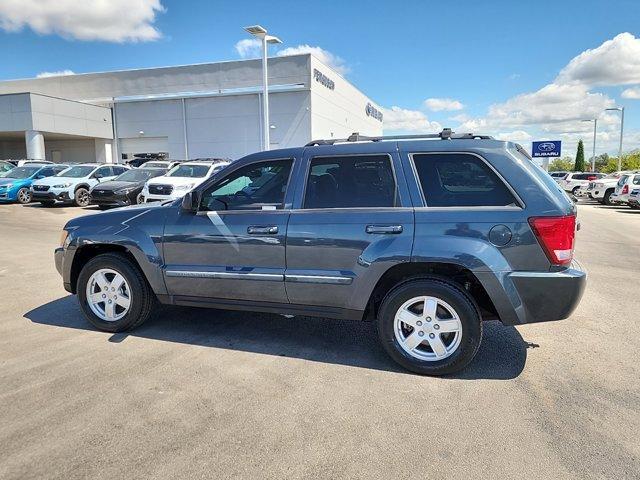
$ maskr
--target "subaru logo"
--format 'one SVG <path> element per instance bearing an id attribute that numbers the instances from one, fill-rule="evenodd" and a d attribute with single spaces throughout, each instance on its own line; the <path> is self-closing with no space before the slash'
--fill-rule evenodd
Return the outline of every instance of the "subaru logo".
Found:
<path id="1" fill-rule="evenodd" d="M 556 147 L 554 143 L 552 142 L 545 142 L 538 145 L 538 150 L 542 151 L 547 152 L 555 150 Z"/>

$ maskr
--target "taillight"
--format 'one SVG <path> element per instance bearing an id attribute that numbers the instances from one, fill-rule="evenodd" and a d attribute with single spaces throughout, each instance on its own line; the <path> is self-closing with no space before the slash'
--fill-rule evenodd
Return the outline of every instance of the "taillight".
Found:
<path id="1" fill-rule="evenodd" d="M 594 176 L 590 176 L 586 179 L 590 181 L 597 179 L 596 178 L 598 177 Z"/>
<path id="2" fill-rule="evenodd" d="M 622 190 L 621 193 L 623 195 L 628 194 L 629 190 L 629 186 L 628 185 L 624 185 Z"/>
<path id="3" fill-rule="evenodd" d="M 573 257 L 575 234 L 576 218 L 573 214 L 568 216 L 554 217 L 533 217 L 529 218 L 529 222 L 532 229 L 550 261 L 556 265 L 567 265 L 571 263 Z"/>

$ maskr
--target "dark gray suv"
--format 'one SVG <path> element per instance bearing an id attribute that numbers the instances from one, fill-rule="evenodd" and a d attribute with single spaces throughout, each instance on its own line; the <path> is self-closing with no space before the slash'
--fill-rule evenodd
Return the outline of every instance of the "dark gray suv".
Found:
<path id="1" fill-rule="evenodd" d="M 303 147 L 255 153 L 234 162 L 180 200 L 162 204 L 125 208 L 74 219 L 64 227 L 62 246 L 55 251 L 56 266 L 68 291 L 77 295 L 87 319 L 98 328 L 112 333 L 137 327 L 149 317 L 156 301 L 169 304 L 375 321 L 382 346 L 395 361 L 413 372 L 436 375 L 458 371 L 472 360 L 481 342 L 483 320 L 498 319 L 508 326 L 568 318 L 577 305 L 585 288 L 586 274 L 573 259 L 577 207 L 560 188 L 517 144 L 471 134 L 456 135 L 447 129 L 440 134 L 420 137 L 367 138 L 356 135 L 344 140 L 316 141 Z"/>

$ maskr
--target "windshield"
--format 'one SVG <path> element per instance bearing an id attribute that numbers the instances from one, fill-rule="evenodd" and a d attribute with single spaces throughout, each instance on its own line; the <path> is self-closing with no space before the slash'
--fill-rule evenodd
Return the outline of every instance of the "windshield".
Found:
<path id="1" fill-rule="evenodd" d="M 155 169 L 133 169 L 127 171 L 114 179 L 114 181 L 133 182 L 143 182 L 149 179 L 163 174 L 165 170 Z"/>
<path id="2" fill-rule="evenodd" d="M 96 167 L 90 166 L 74 166 L 55 175 L 57 177 L 81 178 L 89 175 Z"/>
<path id="3" fill-rule="evenodd" d="M 169 164 L 165 162 L 147 162 L 141 166 L 144 168 L 166 168 L 170 165 Z"/>
<path id="4" fill-rule="evenodd" d="M 26 167 L 17 167 L 11 170 L 7 173 L 6 178 L 10 178 L 23 179 L 29 178 L 42 168 L 42 166 L 34 166 Z"/>
<path id="5" fill-rule="evenodd" d="M 179 165 L 166 174 L 167 177 L 205 177 L 209 171 L 210 165 Z"/>

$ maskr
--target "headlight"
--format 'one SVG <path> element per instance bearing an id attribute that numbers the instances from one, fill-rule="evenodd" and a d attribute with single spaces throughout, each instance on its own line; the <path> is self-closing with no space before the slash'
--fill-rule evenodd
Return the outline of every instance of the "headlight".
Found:
<path id="1" fill-rule="evenodd" d="M 135 190 L 135 188 L 126 188 L 118 190 L 117 190 L 113 193 L 117 194 L 124 195 L 129 193 Z"/>
<path id="2" fill-rule="evenodd" d="M 15 184 L 10 183 L 8 184 L 7 184 L 2 187 L 0 187 L 1 188 L 11 189 L 14 185 Z"/>
<path id="3" fill-rule="evenodd" d="M 53 188 L 67 188 L 71 186 L 71 183 L 66 183 L 62 184 L 54 185 Z"/>
<path id="4" fill-rule="evenodd" d="M 174 190 L 180 191 L 184 191 L 191 190 L 194 186 L 195 184 L 191 183 L 193 184 L 179 185 L 174 188 L 176 189 Z"/>

